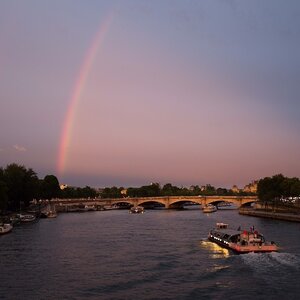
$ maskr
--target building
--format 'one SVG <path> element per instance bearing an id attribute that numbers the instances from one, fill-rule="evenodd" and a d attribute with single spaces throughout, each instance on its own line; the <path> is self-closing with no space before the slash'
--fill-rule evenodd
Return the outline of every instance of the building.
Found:
<path id="1" fill-rule="evenodd" d="M 237 186 L 238 185 L 233 185 L 232 189 L 231 187 L 232 192 L 237 193 L 239 193 L 240 190 L 239 189 Z"/>
<path id="2" fill-rule="evenodd" d="M 63 190 L 69 186 L 66 184 L 61 184 L 60 187 L 61 190 Z"/>
<path id="3" fill-rule="evenodd" d="M 243 190 L 245 192 L 249 193 L 249 192 L 253 193 L 257 193 L 257 189 L 258 181 L 252 181 L 250 184 L 246 185 L 245 186 Z"/>

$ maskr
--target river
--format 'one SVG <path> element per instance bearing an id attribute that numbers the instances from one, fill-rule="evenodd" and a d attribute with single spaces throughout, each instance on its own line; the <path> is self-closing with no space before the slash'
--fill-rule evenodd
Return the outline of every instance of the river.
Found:
<path id="1" fill-rule="evenodd" d="M 37 223 L 16 227 L 12 233 L 0 237 L 0 299 L 284 299 L 300 299 L 300 241 L 299 236 L 300 224 L 296 223 L 251 217 L 239 215 L 236 210 L 221 210 L 211 214 L 204 214 L 198 209 L 180 210 L 149 210 L 142 214 L 129 214 L 127 210 L 122 210 L 61 214 L 55 219 L 42 219 Z M 206 241 L 207 232 L 219 221 L 228 223 L 234 227 L 240 226 L 247 229 L 254 225 L 256 229 L 264 233 L 268 240 L 274 240 L 280 247 L 280 252 L 267 254 L 251 254 L 235 255 Z"/>

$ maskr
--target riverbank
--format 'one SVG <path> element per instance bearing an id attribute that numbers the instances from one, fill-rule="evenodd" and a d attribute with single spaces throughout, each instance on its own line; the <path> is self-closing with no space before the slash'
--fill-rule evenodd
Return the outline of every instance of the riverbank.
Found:
<path id="1" fill-rule="evenodd" d="M 239 209 L 239 214 L 252 216 L 265 218 L 269 218 L 274 219 L 287 221 L 294 222 L 300 222 L 300 214 L 292 213 L 276 212 L 272 211 L 268 211 L 253 209 Z"/>

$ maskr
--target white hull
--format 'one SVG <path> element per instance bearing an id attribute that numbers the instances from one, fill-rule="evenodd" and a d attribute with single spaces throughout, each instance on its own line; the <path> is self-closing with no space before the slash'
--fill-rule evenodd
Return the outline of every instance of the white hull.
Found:
<path id="1" fill-rule="evenodd" d="M 0 235 L 8 233 L 12 231 L 13 227 L 11 224 L 3 224 L 1 225 L 0 226 Z"/>
<path id="2" fill-rule="evenodd" d="M 205 213 L 211 213 L 217 211 L 217 207 L 213 205 L 209 204 L 210 205 L 207 205 L 202 208 L 204 214 Z"/>

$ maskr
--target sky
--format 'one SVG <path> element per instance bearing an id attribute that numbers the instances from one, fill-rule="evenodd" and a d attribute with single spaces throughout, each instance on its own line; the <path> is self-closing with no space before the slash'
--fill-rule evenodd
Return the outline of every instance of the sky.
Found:
<path id="1" fill-rule="evenodd" d="M 289 177 L 300 177 L 300 2 L 296 0 L 253 0 L 249 1 L 221 0 L 194 1 L 158 0 L 87 1 L 81 0 L 2 0 L 0 6 L 0 165 L 4 168 L 11 163 L 17 163 L 33 169 L 41 179 L 48 174 L 54 174 L 60 182 L 73 186 L 139 186 L 155 182 L 183 186 L 211 184 L 218 187 L 244 186 L 253 180 L 281 173 Z"/>

